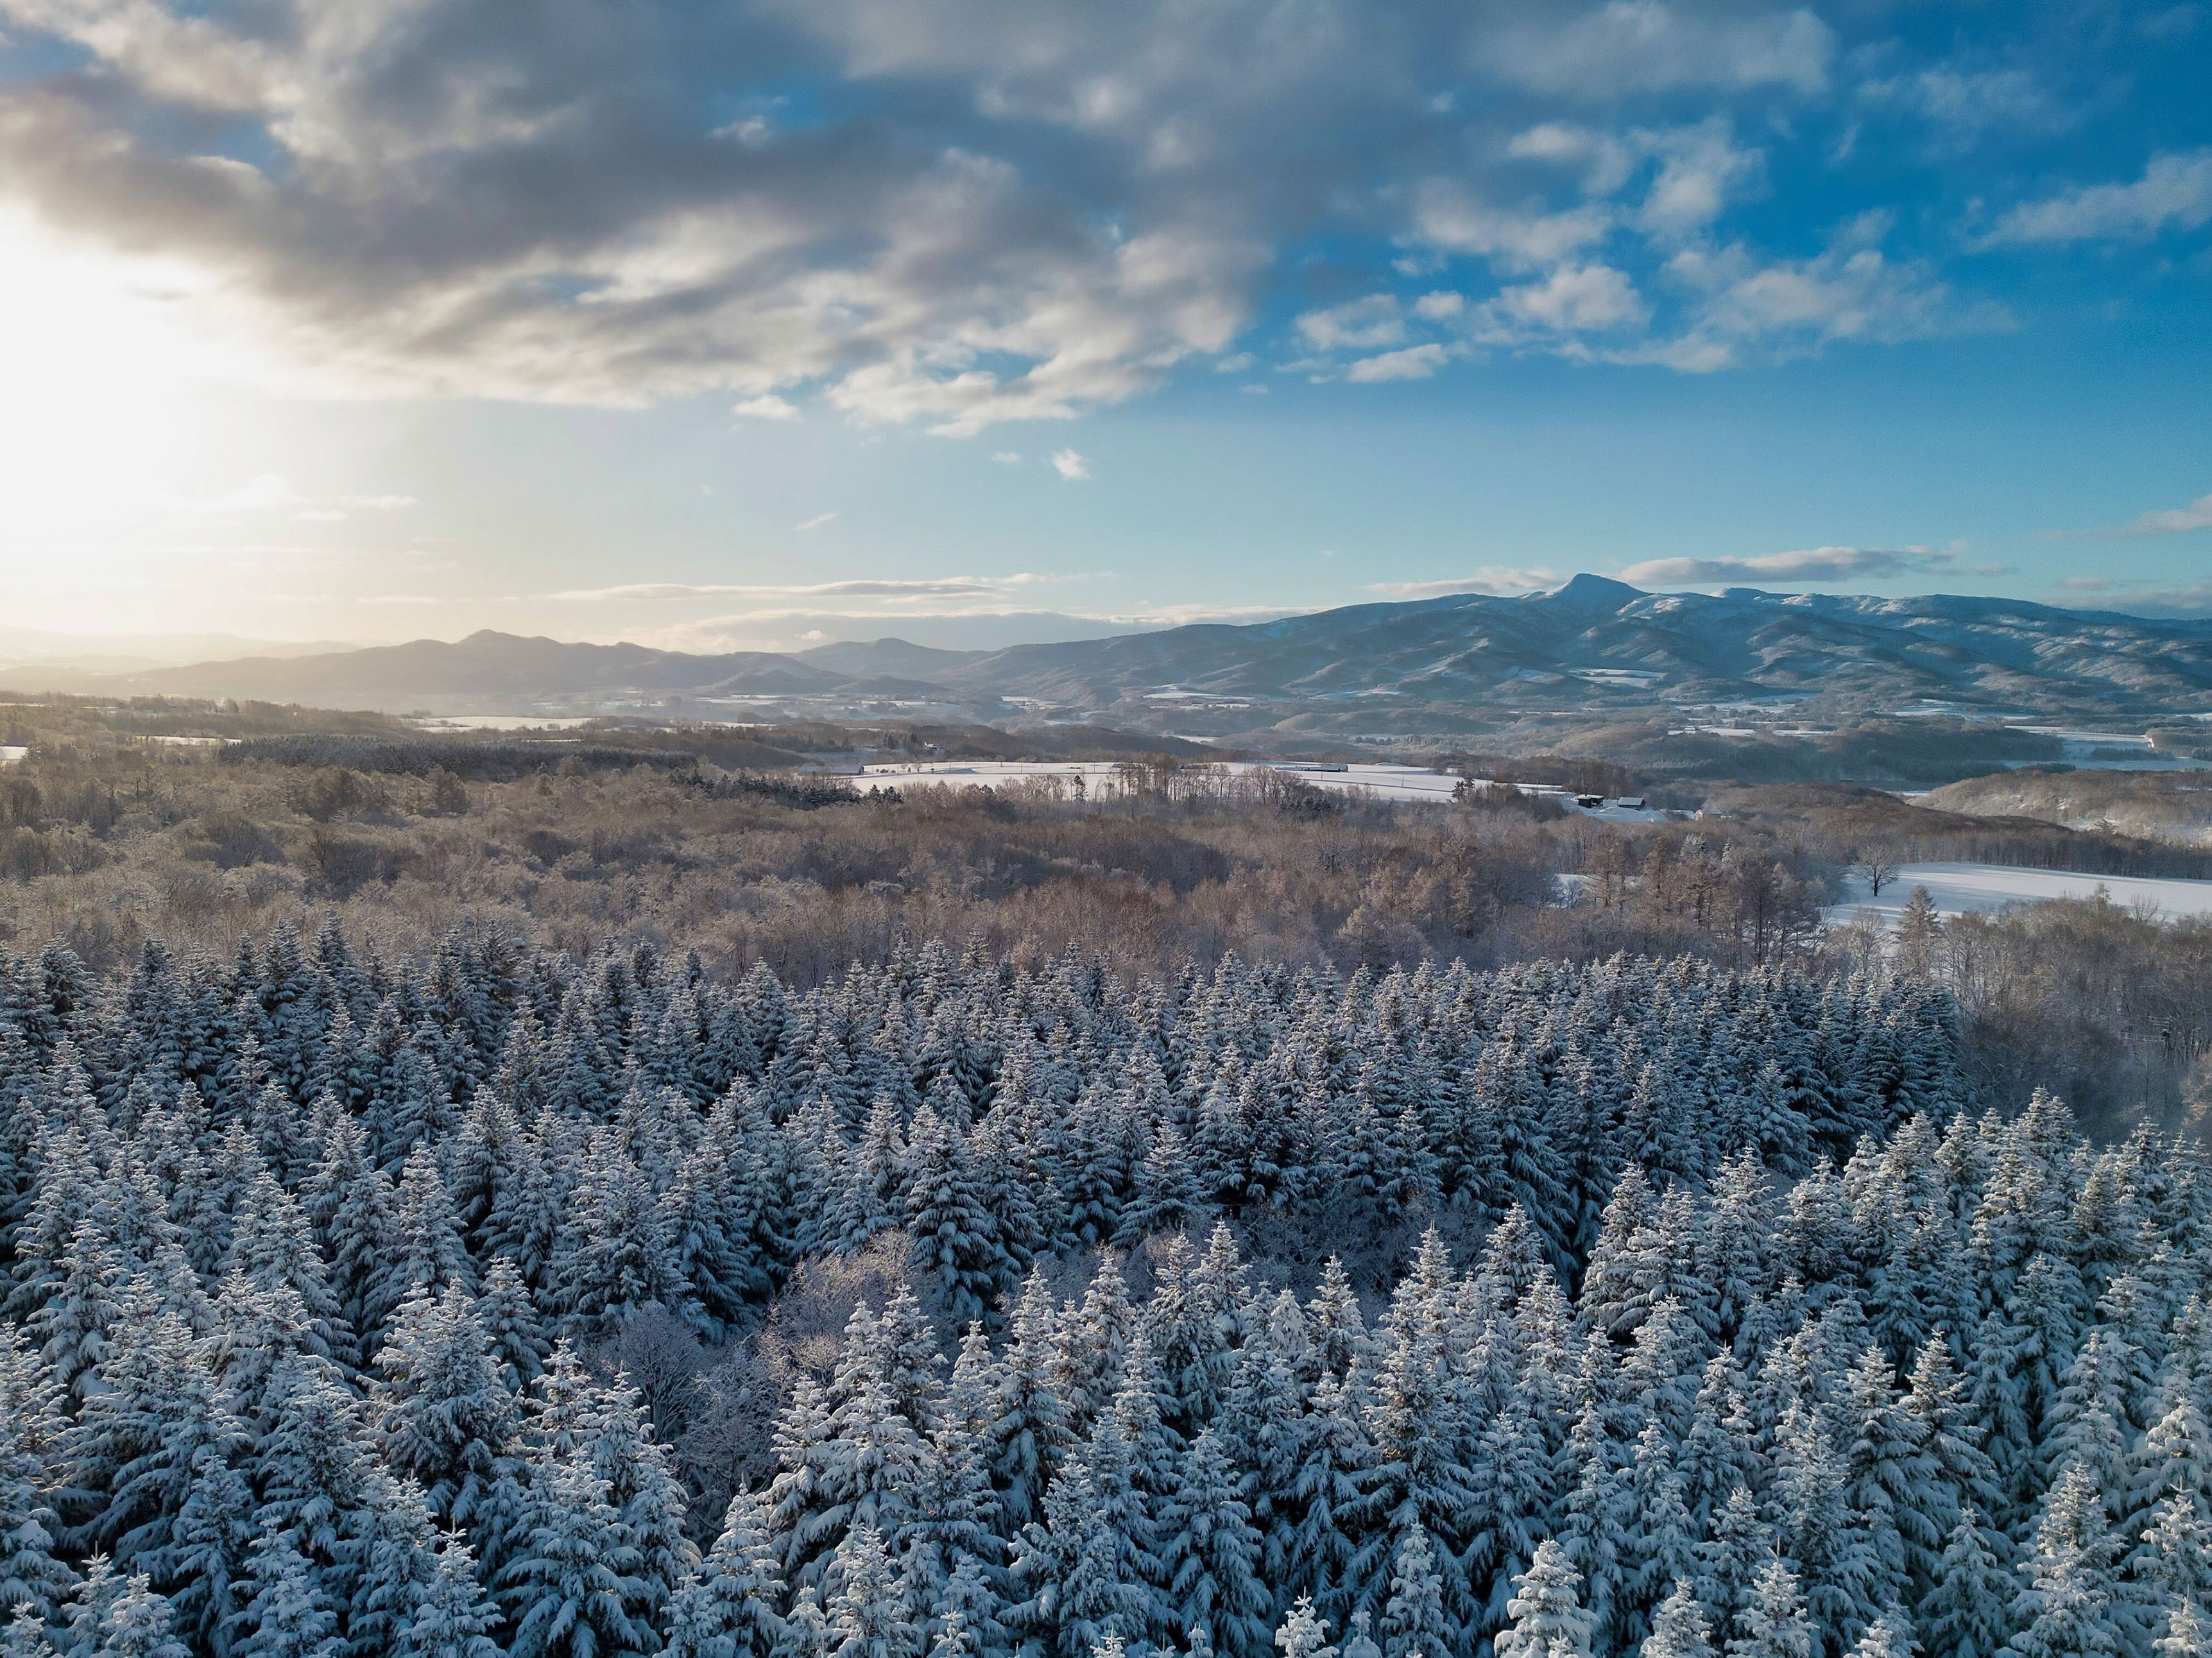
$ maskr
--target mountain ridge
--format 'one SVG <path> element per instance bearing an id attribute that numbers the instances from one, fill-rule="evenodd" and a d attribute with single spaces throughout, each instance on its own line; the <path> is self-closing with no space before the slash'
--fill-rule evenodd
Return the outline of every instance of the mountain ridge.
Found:
<path id="1" fill-rule="evenodd" d="M 960 707 L 1008 717 L 1186 727 L 1194 709 L 1218 725 L 1241 711 L 1254 728 L 1300 720 L 1308 729 L 1365 729 L 1545 708 L 1602 717 L 1739 702 L 1797 701 L 1828 718 L 1932 710 L 2140 720 L 2212 712 L 2212 620 L 2148 618 L 1970 596 L 1810 595 L 1737 587 L 1714 593 L 1655 593 L 1586 574 L 1549 592 L 1508 598 L 1468 593 L 1350 605 L 1247 624 L 1219 623 L 982 651 L 945 651 L 895 638 L 831 642 L 799 653 L 687 653 L 632 643 L 582 644 L 483 629 L 455 642 L 430 640 L 302 656 L 245 658 L 23 687 L 410 708 L 452 701 L 580 708 L 827 703 Z M 18 684 L 40 677 L 36 666 L 5 672 Z"/>

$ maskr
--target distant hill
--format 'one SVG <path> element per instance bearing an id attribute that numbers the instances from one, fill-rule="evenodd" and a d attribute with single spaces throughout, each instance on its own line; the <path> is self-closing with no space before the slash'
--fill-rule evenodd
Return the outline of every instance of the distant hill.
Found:
<path id="1" fill-rule="evenodd" d="M 985 650 L 949 650 L 918 645 L 894 636 L 867 641 L 840 641 L 795 653 L 796 659 L 833 673 L 860 677 L 879 676 L 926 682 L 949 677 L 992 654 Z"/>
<path id="2" fill-rule="evenodd" d="M 1948 711 L 2050 714 L 2079 721 L 2137 721 L 2212 710 L 2212 623 L 2068 610 L 2014 600 L 1942 596 L 1895 599 L 1728 590 L 1718 594 L 1654 594 L 1587 574 L 1554 592 L 1518 598 L 1470 595 L 1353 606 L 1244 626 L 1212 624 L 982 652 L 941 651 L 894 638 L 828 644 L 793 656 L 757 652 L 698 656 L 630 645 L 584 645 L 496 634 L 288 658 L 252 658 L 103 677 L 105 689 L 387 708 L 475 701 L 486 712 L 526 705 L 535 711 L 793 699 L 793 713 L 866 713 L 1094 722 L 1154 731 L 1353 732 L 1446 729 L 1474 711 L 1650 719 L 1734 702 L 1802 700 L 1809 719 Z M 35 669 L 8 675 L 25 689 L 41 689 Z"/>
<path id="3" fill-rule="evenodd" d="M 1717 595 L 1650 593 L 1587 574 L 1550 593 L 1508 599 L 1474 594 L 1341 609 L 1243 627 L 1208 626 L 1001 651 L 960 671 L 961 682 L 1102 708 L 1168 687 L 1212 695 L 1315 703 L 1364 696 L 1443 703 L 1496 699 L 1610 706 L 1640 698 L 1679 703 L 1796 695 L 1888 710 L 1930 701 L 1997 710 L 2078 705 L 2107 714 L 2212 708 L 2212 621 L 2158 621 L 1978 598 L 1887 598 L 1776 594 L 1735 588 Z"/>
<path id="4" fill-rule="evenodd" d="M 738 691 L 805 693 L 831 690 L 848 678 L 775 653 L 695 655 L 626 644 L 607 646 L 564 642 L 483 630 L 455 642 L 424 640 L 404 644 L 285 659 L 252 658 L 156 671 L 131 677 L 131 688 L 143 694 L 234 697 L 311 703 L 358 699 L 388 701 L 393 695 L 517 697 L 640 692 L 708 695 Z"/>
<path id="5" fill-rule="evenodd" d="M 1923 797 L 1922 804 L 1940 810 L 1978 816 L 2031 818 L 2084 830 L 2101 830 L 2193 847 L 2212 847 L 2212 776 L 2203 771 L 2066 770 L 2026 768 L 1952 784 Z"/>

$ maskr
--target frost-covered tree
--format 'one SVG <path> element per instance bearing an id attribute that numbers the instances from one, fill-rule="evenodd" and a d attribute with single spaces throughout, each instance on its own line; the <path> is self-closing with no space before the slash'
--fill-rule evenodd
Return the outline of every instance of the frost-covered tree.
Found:
<path id="1" fill-rule="evenodd" d="M 1931 1586 L 1918 1605 L 1922 1645 L 1927 1658 L 1990 1658 L 2008 1642 L 2012 1627 L 2010 1606 L 2018 1584 L 1998 1551 L 2008 1549 L 2005 1539 L 1988 1527 L 1978 1511 L 1970 1503 L 1965 1506 L 1947 1542 Z"/>
<path id="2" fill-rule="evenodd" d="M 436 1554 L 434 1571 L 420 1594 L 410 1618 L 399 1630 L 392 1650 L 396 1658 L 495 1658 L 501 1649 L 493 1634 L 501 1621 L 497 1606 L 483 1592 L 470 1546 L 459 1533 L 448 1532 Z"/>
<path id="3" fill-rule="evenodd" d="M 542 1468 L 498 1576 L 498 1595 L 511 1632 L 507 1649 L 517 1658 L 646 1658 L 654 1649 L 655 1634 L 635 1615 L 642 1595 L 635 1580 L 636 1556 L 619 1515 L 608 1500 L 605 1483 L 585 1458 L 568 1455 Z"/>
<path id="4" fill-rule="evenodd" d="M 1639 1658 L 1711 1658 L 1714 1651 L 1708 1619 L 1688 1581 L 1678 1580 L 1653 1616 L 1651 1631 L 1639 1649 Z"/>
<path id="5" fill-rule="evenodd" d="M 785 1597 L 781 1570 L 767 1536 L 765 1503 L 756 1494 L 743 1491 L 730 1503 L 721 1531 L 701 1562 L 678 1588 L 666 1609 L 668 1658 L 775 1658 L 788 1635 L 778 1610 Z"/>
<path id="6" fill-rule="evenodd" d="M 1516 1594 L 1506 1607 L 1509 1622 L 1495 1638 L 1495 1647 L 1501 1658 L 1590 1658 L 1592 1621 L 1578 1599 L 1579 1576 L 1557 1540 L 1547 1539 L 1540 1545 L 1528 1570 L 1516 1578 Z"/>
<path id="7" fill-rule="evenodd" d="M 518 1425 L 516 1406 L 491 1351 L 489 1340 L 465 1289 L 456 1283 L 438 1297 L 417 1295 L 403 1306 L 380 1361 L 380 1430 L 386 1458 L 394 1470 L 420 1482 L 439 1521 L 465 1525 L 473 1521 L 495 1473 L 496 1462 Z"/>
<path id="8" fill-rule="evenodd" d="M 1753 1582 L 1748 1597 L 1735 1616 L 1734 1631 L 1726 1645 L 1727 1658 L 1808 1658 L 1816 1647 L 1815 1633 L 1808 1622 L 1803 1596 L 1796 1574 L 1779 1558 L 1770 1560 Z"/>

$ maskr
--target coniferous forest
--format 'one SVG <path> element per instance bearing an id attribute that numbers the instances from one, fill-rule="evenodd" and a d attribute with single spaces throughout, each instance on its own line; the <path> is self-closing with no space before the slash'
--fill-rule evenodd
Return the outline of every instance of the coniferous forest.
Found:
<path id="1" fill-rule="evenodd" d="M 9 1242 L 0 1366 L 0 1586 L 8 1658 L 2198 1658 L 2212 1575 L 2212 1199 L 2192 1141 L 2090 1145 L 2049 1095 L 1976 1114 L 1947 995 L 1879 970 L 1850 977 L 1645 959 L 1352 973 L 1240 963 L 1133 981 L 1075 954 L 1036 964 L 933 944 L 804 990 L 636 950 L 578 958 L 461 933 L 404 963 L 356 950 L 334 923 L 310 941 L 283 928 L 222 961 L 149 944 L 128 971 L 94 976 L 61 946 L 7 963 L 0 984 L 0 1189 Z"/>

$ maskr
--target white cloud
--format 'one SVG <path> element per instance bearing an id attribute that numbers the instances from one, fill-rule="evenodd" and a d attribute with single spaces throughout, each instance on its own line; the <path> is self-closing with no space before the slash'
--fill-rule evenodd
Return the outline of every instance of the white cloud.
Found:
<path id="1" fill-rule="evenodd" d="M 782 422 L 795 421 L 800 417 L 798 409 L 781 397 L 772 394 L 764 394 L 740 401 L 732 407 L 731 413 L 739 416 Z"/>
<path id="2" fill-rule="evenodd" d="M 1392 295 L 1378 294 L 1332 307 L 1309 312 L 1297 316 L 1296 327 L 1315 350 L 1355 349 L 1368 350 L 1400 344 L 1406 337 L 1406 329 L 1398 300 Z"/>
<path id="3" fill-rule="evenodd" d="M 2153 580 L 2092 575 L 2074 575 L 2063 579 L 2055 585 L 2072 601 L 2077 596 L 2106 600 L 2092 607 L 2097 610 L 2156 617 L 2197 617 L 2212 616 L 2212 583 L 2164 586 Z"/>
<path id="4" fill-rule="evenodd" d="M 838 513 L 834 509 L 808 519 L 793 526 L 795 532 L 806 532 L 823 526 L 838 518 Z"/>
<path id="5" fill-rule="evenodd" d="M 1925 260 L 1891 260 L 1874 241 L 1886 227 L 1877 214 L 1844 226 L 1825 252 L 1807 259 L 1763 261 L 1743 245 L 1685 249 L 1668 262 L 1664 273 L 1689 299 L 1686 324 L 1671 336 L 1604 354 L 1613 361 L 1655 362 L 1693 373 L 1806 355 L 1839 341 L 1886 343 L 1966 333 L 2002 331 L 2015 325 L 2004 307 L 1956 295 Z"/>
<path id="6" fill-rule="evenodd" d="M 1559 266 L 1543 282 L 1505 288 L 1482 313 L 1478 326 L 1478 337 L 1486 330 L 1508 339 L 1523 337 L 1530 328 L 1564 333 L 1602 331 L 1641 325 L 1649 319 L 1650 311 L 1625 273 L 1605 264 Z"/>
<path id="7" fill-rule="evenodd" d="M 1953 555 L 1948 550 L 1917 547 L 1897 550 L 1862 549 L 1844 546 L 1826 546 L 1755 556 L 1712 558 L 1673 557 L 1634 563 L 1621 572 L 1618 579 L 1634 586 L 1650 587 L 1742 584 L 1774 580 L 1822 585 L 1940 571 L 1953 565 Z"/>
<path id="8" fill-rule="evenodd" d="M 1732 201 L 1747 194 L 1763 173 L 1764 153 L 1737 147 L 1726 119 L 1716 117 L 1693 126 L 1666 132 L 1638 134 L 1639 144 L 1661 158 L 1657 173 L 1635 218 L 1639 228 L 1656 237 L 1679 240 L 1702 232 L 1716 221 Z"/>
<path id="9" fill-rule="evenodd" d="M 993 463 L 1001 465 L 1018 465 L 1023 458 L 1019 452 L 1007 451 L 999 451 L 992 453 L 989 458 Z"/>
<path id="10" fill-rule="evenodd" d="M 1591 196 L 1608 196 L 1619 190 L 1626 181 L 1638 158 L 1637 149 L 1617 135 L 1570 123 L 1553 121 L 1540 124 L 1513 137 L 1506 150 L 1511 158 L 1545 161 L 1581 168 L 1583 190 Z"/>
<path id="11" fill-rule="evenodd" d="M 1052 452 L 1049 458 L 1050 465 L 1064 481 L 1088 480 L 1091 475 L 1086 459 L 1072 448 L 1063 448 Z"/>
<path id="12" fill-rule="evenodd" d="M 1823 89 L 1836 44 L 1830 29 L 1809 10 L 1714 17 L 1655 0 L 1612 0 L 1607 3 L 1564 17 L 1561 9 L 1532 6 L 1507 9 L 1510 24 L 1486 44 L 1499 70 L 1530 89 L 1597 101 L 1631 93 L 1692 88 L 1741 88 L 1782 85 L 1808 94 Z"/>
<path id="13" fill-rule="evenodd" d="M 1430 343 L 1355 361 L 1346 370 L 1346 379 L 1354 383 L 1375 383 L 1431 378 L 1447 361 L 1449 355 L 1445 346 Z"/>
<path id="14" fill-rule="evenodd" d="M 1909 73 L 1868 81 L 1859 89 L 1869 101 L 1908 111 L 1942 130 L 1954 143 L 1964 144 L 1991 131 L 2055 131 L 2071 125 L 2071 117 L 2033 75 L 2022 69 L 1972 70 L 1947 64 Z"/>
<path id="15" fill-rule="evenodd" d="M 632 583 L 593 589 L 562 590 L 545 595 L 554 600 L 583 602 L 662 601 L 708 598 L 872 598 L 913 602 L 995 596 L 1051 578 L 1025 574 L 1005 578 L 947 577 L 905 580 L 856 579 L 801 584 L 732 584 Z"/>
<path id="16" fill-rule="evenodd" d="M 1534 270 L 1553 264 L 1605 237 L 1613 222 L 1611 210 L 1594 203 L 1553 213 L 1535 203 L 1503 209 L 1480 198 L 1461 181 L 1437 179 L 1425 184 L 1416 194 L 1412 234 L 1419 243 L 1443 252 L 1485 257 L 1513 270 Z"/>
<path id="17" fill-rule="evenodd" d="M 2194 532 L 2212 530 L 2212 495 L 2205 495 L 2179 508 L 2148 511 L 2128 524 L 2087 534 L 2118 537 L 2135 537 Z"/>
<path id="18" fill-rule="evenodd" d="M 2007 213 L 1982 242 L 1982 246 L 2059 244 L 2091 240 L 2128 240 L 2145 238 L 2169 227 L 2194 230 L 2212 221 L 2212 148 L 2155 155 L 2148 162 L 2142 179 L 2130 184 L 2105 184 L 2081 187 L 2037 202 L 2021 203 Z"/>
<path id="19" fill-rule="evenodd" d="M 1291 251 L 1391 240 L 1398 270 L 1437 289 L 1308 310 L 1297 328 L 1311 349 L 1374 362 L 1363 377 L 1434 370 L 1436 338 L 1495 291 L 1449 264 L 1474 259 L 1518 288 L 1504 309 L 1567 301 L 1571 282 L 1619 270 L 1634 292 L 1518 320 L 1535 347 L 1587 356 L 1583 329 L 1657 327 L 1638 360 L 1694 369 L 1758 357 L 1750 330 L 1629 321 L 1635 303 L 1665 308 L 1649 267 L 1679 247 L 1714 257 L 1729 210 L 1763 185 L 1765 157 L 1827 149 L 1796 117 L 1828 87 L 1839 42 L 1808 5 L 1615 0 L 1540 5 L 1235 0 L 1196 8 L 1175 0 L 1040 0 L 1011 15 L 994 0 L 637 0 L 629 27 L 591 8 L 562 9 L 520 33 L 476 29 L 467 0 L 334 9 L 289 0 L 258 9 L 172 0 L 0 0 L 34 61 L 72 65 L 0 88 L 0 179 L 28 205 L 111 246 L 154 250 L 253 321 L 298 383 L 350 394 L 428 393 L 628 406 L 711 394 L 743 418 L 792 422 L 810 399 L 861 423 L 913 422 L 954 436 L 1011 420 L 1064 420 L 1151 392 L 1182 364 L 1243 375 L 1243 335 Z M 1880 60 L 1929 107 L 1999 109 L 2020 88 L 1899 57 Z M 791 121 L 766 92 L 801 75 L 866 86 L 865 98 L 823 100 L 819 120 Z M 198 153 L 209 121 L 265 136 L 252 164 Z M 1916 329 L 1843 328 L 1819 338 L 1911 337 Z M 2120 218 L 2187 211 L 2136 201 Z"/>
<path id="20" fill-rule="evenodd" d="M 1464 593 L 1474 593 L 1494 596 L 1516 595 L 1557 587 L 1568 578 L 1545 567 L 1522 568 L 1485 566 L 1464 576 L 1423 580 L 1367 583 L 1368 590 L 1397 599 L 1419 599 Z"/>

